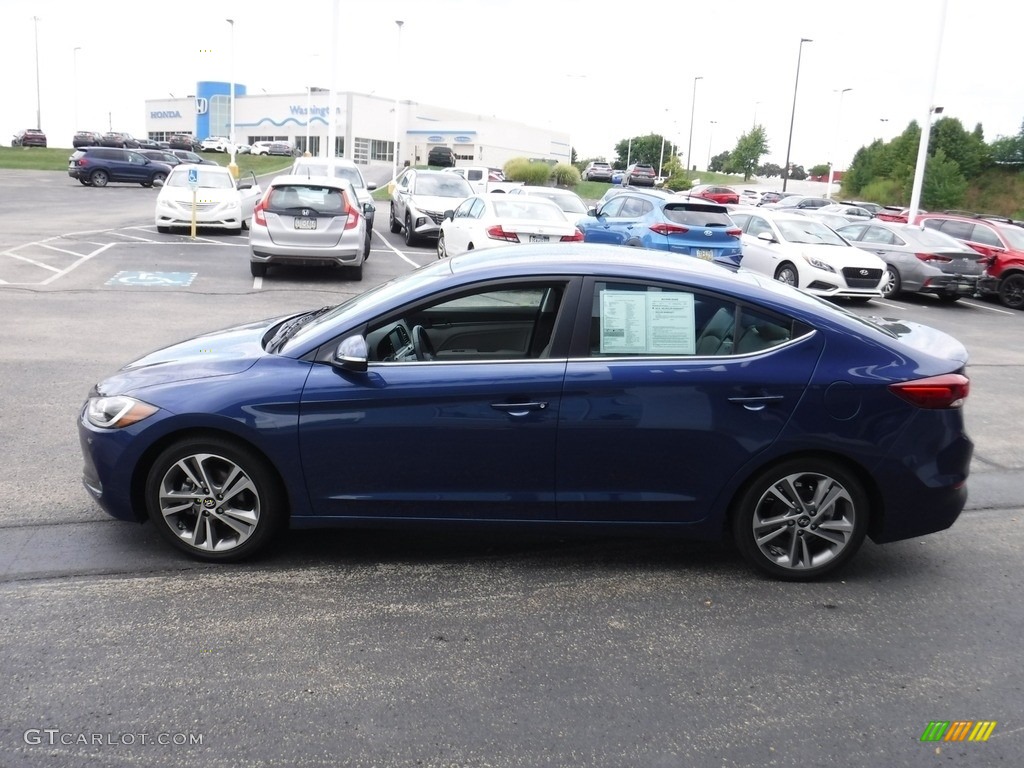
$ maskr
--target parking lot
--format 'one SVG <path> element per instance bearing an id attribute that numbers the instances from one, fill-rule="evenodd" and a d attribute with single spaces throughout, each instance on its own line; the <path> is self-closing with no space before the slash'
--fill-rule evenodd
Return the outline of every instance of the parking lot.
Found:
<path id="1" fill-rule="evenodd" d="M 361 283 L 328 269 L 272 269 L 264 279 L 249 276 L 247 238 L 211 232 L 158 234 L 152 219 L 156 190 L 124 185 L 89 189 L 60 174 L 0 171 L 0 302 L 7 325 L 2 351 L 4 402 L 0 521 L 3 680 L 0 686 L 0 765 L 430 766 L 601 765 L 1013 765 L 1024 751 L 1018 639 L 1024 629 L 1019 383 L 1024 372 L 1023 314 L 972 298 L 950 306 L 922 297 L 852 306 L 851 311 L 920 321 L 956 335 L 971 352 L 967 424 L 975 446 L 968 509 L 949 532 L 881 547 L 869 543 L 841 577 L 812 584 L 769 583 L 750 572 L 729 547 L 707 548 L 667 541 L 323 531 L 292 533 L 274 557 L 239 566 L 210 566 L 183 559 L 161 543 L 151 528 L 109 520 L 82 490 L 76 416 L 92 383 L 143 353 L 207 330 L 337 302 L 436 258 L 431 246 L 409 248 L 387 230 L 387 203 L 379 203 L 372 249 Z M 987 743 L 921 743 L 922 730 L 933 720 L 998 720 Z M 396 445 L 396 461 L 432 461 L 444 472 L 444 456 L 404 456 Z M 186 734 L 185 743 L 155 744 L 157 734 Z M 38 741 L 28 731 L 58 731 Z"/>

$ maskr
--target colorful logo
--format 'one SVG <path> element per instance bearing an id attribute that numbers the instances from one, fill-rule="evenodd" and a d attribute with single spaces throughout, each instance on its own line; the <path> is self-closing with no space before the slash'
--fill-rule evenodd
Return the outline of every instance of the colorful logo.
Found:
<path id="1" fill-rule="evenodd" d="M 981 742 L 987 741 L 997 725 L 997 721 L 930 721 L 919 739 L 923 742 L 937 742 L 941 741 L 952 742 L 972 741 Z"/>

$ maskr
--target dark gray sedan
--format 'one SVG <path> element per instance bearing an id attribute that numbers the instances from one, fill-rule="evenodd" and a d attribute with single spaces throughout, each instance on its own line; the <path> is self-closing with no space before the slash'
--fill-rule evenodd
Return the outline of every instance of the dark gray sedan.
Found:
<path id="1" fill-rule="evenodd" d="M 944 302 L 955 302 L 963 296 L 974 295 L 979 277 L 984 270 L 986 257 L 957 240 L 940 232 L 907 224 L 874 221 L 870 223 L 858 223 L 839 228 L 837 232 L 860 249 L 875 253 L 887 263 L 887 273 L 881 287 L 884 298 L 895 298 L 902 292 L 931 293 Z"/>

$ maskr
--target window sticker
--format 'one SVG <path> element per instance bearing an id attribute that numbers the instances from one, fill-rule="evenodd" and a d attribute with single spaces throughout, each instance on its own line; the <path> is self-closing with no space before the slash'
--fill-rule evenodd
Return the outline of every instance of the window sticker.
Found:
<path id="1" fill-rule="evenodd" d="M 695 325 L 694 298 L 692 294 L 659 292 L 640 293 L 633 291 L 600 291 L 600 354 L 695 355 Z"/>

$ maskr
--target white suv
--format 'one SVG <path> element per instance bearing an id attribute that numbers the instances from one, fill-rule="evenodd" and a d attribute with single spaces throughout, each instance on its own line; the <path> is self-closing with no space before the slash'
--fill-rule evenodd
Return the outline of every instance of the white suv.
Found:
<path id="1" fill-rule="evenodd" d="M 290 171 L 291 175 L 314 176 L 327 176 L 332 175 L 328 170 L 329 161 L 333 171 L 333 176 L 348 180 L 352 185 L 361 208 L 365 209 L 366 204 L 370 205 L 370 212 L 366 214 L 368 231 L 372 233 L 374 217 L 374 202 L 371 192 L 377 188 L 377 184 L 365 182 L 360 170 L 350 159 L 336 158 L 330 161 L 326 158 L 312 157 L 300 157 L 296 158 Z"/>

